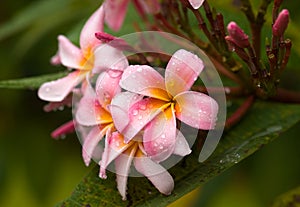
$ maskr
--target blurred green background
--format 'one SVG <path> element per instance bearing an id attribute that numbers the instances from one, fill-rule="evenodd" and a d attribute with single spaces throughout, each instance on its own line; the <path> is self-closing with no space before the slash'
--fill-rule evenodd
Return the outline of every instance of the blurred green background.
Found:
<path id="1" fill-rule="evenodd" d="M 75 134 L 68 135 L 64 140 L 54 140 L 49 136 L 52 130 L 72 118 L 70 109 L 55 112 L 45 113 L 43 109 L 44 102 L 38 99 L 35 90 L 20 90 L 0 89 L 0 206 L 48 207 L 54 205 L 68 196 L 76 185 L 90 169 L 85 167 L 81 157 L 81 147 Z M 80 26 L 99 5 L 99 1 L 91 0 L 82 1 L 78 0 L 53 0 L 49 1 L 35 0 L 19 0 L 15 1 L 0 1 L 0 80 L 20 78 L 50 73 L 63 70 L 63 67 L 55 67 L 49 64 L 49 59 L 57 51 L 57 42 L 56 38 L 58 34 L 68 34 L 71 38 L 76 39 L 76 32 Z M 300 148 L 300 123 L 285 133 L 272 143 L 264 147 L 258 152 L 207 184 L 172 206 L 236 207 L 234 206 L 252 207 L 269 206 L 275 197 L 291 189 L 300 185 Z M 294 41 L 294 51 L 289 69 L 285 71 L 282 86 L 299 90 L 300 71 L 297 64 L 299 60 L 299 28 L 297 23 L 300 19 L 296 14 L 300 4 L 300 2 L 284 2 L 284 6 L 290 9 L 292 22 L 288 34 Z M 232 18 L 241 23 L 244 27 L 248 27 L 242 14 L 236 15 L 237 10 L 232 8 L 229 0 L 215 5 L 223 4 L 222 9 L 229 14 L 225 18 L 227 22 Z"/>

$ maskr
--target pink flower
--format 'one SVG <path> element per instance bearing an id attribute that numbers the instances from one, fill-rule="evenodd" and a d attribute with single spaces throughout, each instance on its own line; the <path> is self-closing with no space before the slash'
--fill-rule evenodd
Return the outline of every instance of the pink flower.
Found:
<path id="1" fill-rule="evenodd" d="M 114 124 L 110 113 L 107 106 L 110 104 L 111 100 L 115 95 L 121 91 L 119 84 L 120 79 L 123 71 L 112 70 L 101 72 L 98 78 L 96 84 L 96 94 L 90 85 L 88 85 L 83 96 L 78 105 L 77 110 L 75 114 L 75 119 L 78 124 L 84 126 L 92 127 L 92 128 L 86 137 L 84 137 L 82 150 L 82 154 L 84 161 L 87 166 L 89 165 L 95 149 L 104 136 L 109 137 L 111 132 L 115 131 Z"/>
<path id="2" fill-rule="evenodd" d="M 248 35 L 246 35 L 242 29 L 234 22 L 230 22 L 227 27 L 227 28 L 229 35 L 230 36 L 226 36 L 226 40 L 230 41 L 237 45 L 238 47 L 242 48 L 246 48 L 250 46 L 250 44 L 249 40 Z"/>
<path id="3" fill-rule="evenodd" d="M 272 28 L 273 34 L 275 36 L 279 37 L 283 36 L 284 33 L 288 26 L 289 22 L 289 11 L 287 9 L 283 9 L 279 14 Z"/>
<path id="4" fill-rule="evenodd" d="M 62 35 L 58 35 L 59 47 L 58 54 L 54 56 L 51 61 L 56 64 L 60 62 L 63 65 L 69 68 L 75 69 L 75 71 L 63 78 L 53 81 L 45 83 L 41 86 L 38 92 L 39 97 L 44 100 L 54 102 L 59 102 L 63 100 L 76 86 L 80 84 L 91 71 L 95 73 L 105 69 L 112 68 L 115 64 L 115 69 L 118 69 L 127 67 L 128 63 L 124 55 L 119 51 L 107 45 L 101 45 L 101 42 L 95 36 L 95 32 L 103 31 L 104 17 L 104 10 L 102 6 L 88 19 L 80 34 L 80 49 Z"/>
<path id="5" fill-rule="evenodd" d="M 172 191 L 174 187 L 174 182 L 172 176 L 160 165 L 147 156 L 143 144 L 141 135 L 137 135 L 135 138 L 136 141 L 132 140 L 125 144 L 124 138 L 121 134 L 117 132 L 113 132 L 111 137 L 106 138 L 105 147 L 100 164 L 101 166 L 100 173 L 100 177 L 103 177 L 105 172 L 106 167 L 115 159 L 115 167 L 117 179 L 117 187 L 124 201 L 126 197 L 127 180 L 130 169 L 131 163 L 133 162 L 136 170 L 148 178 L 157 189 L 163 194 L 169 195 Z M 188 145 L 185 140 L 183 136 L 177 136 L 175 149 L 173 153 L 181 156 L 185 156 L 191 152 Z"/>
<path id="6" fill-rule="evenodd" d="M 108 26 L 112 29 L 116 31 L 118 31 L 121 27 L 125 18 L 125 17 L 127 10 L 128 4 L 131 0 L 106 0 L 103 5 L 104 5 L 105 13 L 105 20 Z M 151 14 L 157 13 L 160 9 L 160 5 L 158 1 L 156 0 L 132 0 L 141 16 L 145 15 L 145 13 L 153 13 Z"/>
<path id="7" fill-rule="evenodd" d="M 165 79 L 154 69 L 149 66 L 143 65 L 129 66 L 124 72 L 120 84 L 123 89 L 144 96 L 144 99 L 138 101 L 130 107 L 127 106 L 128 98 L 121 93 L 114 98 L 111 105 L 111 111 L 115 126 L 120 133 L 124 135 L 125 142 L 128 143 L 142 130 L 144 130 L 143 141 L 146 154 L 157 163 L 166 159 L 173 153 L 175 147 L 177 134 L 176 123 L 176 118 L 189 125 L 195 128 L 207 130 L 213 129 L 215 125 L 218 109 L 218 105 L 216 101 L 207 95 L 189 90 L 204 67 L 203 62 L 195 55 L 184 50 L 178 50 L 171 58 L 165 70 Z"/>
<path id="8" fill-rule="evenodd" d="M 126 199 L 126 191 L 127 179 L 132 160 L 136 169 L 136 170 L 146 176 L 161 193 L 169 195 L 174 188 L 174 181 L 170 174 L 160 165 L 151 160 L 145 153 L 141 136 L 137 135 L 136 138 L 140 141 L 130 141 L 129 143 L 125 143 L 122 135 L 118 132 L 116 130 L 114 126 L 115 123 L 111 116 L 109 108 L 113 97 L 120 92 L 119 82 L 122 73 L 120 70 L 119 72 L 111 70 L 112 71 L 106 71 L 100 74 L 97 80 L 96 87 L 96 91 L 95 93 L 89 84 L 84 95 L 80 101 L 76 113 L 76 121 L 79 125 L 91 127 L 91 129 L 85 136 L 83 141 L 82 154 L 85 164 L 89 165 L 92 157 L 96 157 L 97 153 L 100 154 L 101 160 L 99 163 L 100 167 L 99 177 L 106 179 L 106 168 L 111 162 L 115 160 L 116 171 L 117 175 L 117 183 L 118 189 L 123 199 Z M 192 152 L 182 134 L 178 132 L 174 149 L 173 154 L 184 156 Z M 123 103 L 123 107 L 129 108 L 138 101 L 142 100 L 142 96 L 128 92 L 124 92 L 118 97 L 126 97 L 126 102 Z M 105 136 L 105 147 L 103 153 L 97 149 L 98 144 Z M 117 120 L 117 122 L 121 122 L 124 120 Z"/>

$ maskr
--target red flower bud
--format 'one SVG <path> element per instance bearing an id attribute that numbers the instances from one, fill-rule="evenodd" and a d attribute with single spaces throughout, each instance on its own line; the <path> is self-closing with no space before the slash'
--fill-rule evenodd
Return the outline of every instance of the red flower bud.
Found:
<path id="1" fill-rule="evenodd" d="M 276 20 L 274 24 L 272 29 L 273 33 L 273 35 L 278 37 L 282 36 L 287 28 L 289 21 L 289 11 L 286 9 L 285 9 L 281 11 Z"/>
<path id="2" fill-rule="evenodd" d="M 246 48 L 250 46 L 249 39 L 248 40 L 248 35 L 246 35 L 242 29 L 234 22 L 230 22 L 227 27 L 227 29 L 229 34 L 229 38 L 226 39 L 229 39 L 238 46 L 242 48 Z"/>

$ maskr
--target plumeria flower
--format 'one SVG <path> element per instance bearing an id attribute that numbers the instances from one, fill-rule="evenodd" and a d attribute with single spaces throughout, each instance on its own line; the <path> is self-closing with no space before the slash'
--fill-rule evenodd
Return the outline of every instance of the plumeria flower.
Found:
<path id="1" fill-rule="evenodd" d="M 111 132 L 115 131 L 114 124 L 111 115 L 109 111 L 108 106 L 111 102 L 111 100 L 116 94 L 122 92 L 119 84 L 120 78 L 121 80 L 122 71 L 113 70 L 109 70 L 103 72 L 98 76 L 96 84 L 96 93 L 90 84 L 88 85 L 86 90 L 77 107 L 75 114 L 75 119 L 78 124 L 83 126 L 92 127 L 92 128 L 86 137 L 84 137 L 82 151 L 82 155 L 85 163 L 88 167 L 93 156 L 94 151 L 97 146 L 104 136 L 109 137 Z"/>
<path id="2" fill-rule="evenodd" d="M 108 138 L 107 136 L 105 142 L 105 146 L 100 163 L 100 177 L 106 178 L 105 170 L 110 163 L 115 159 L 115 168 L 117 176 L 117 187 L 124 200 L 126 199 L 126 190 L 127 180 L 130 169 L 131 163 L 133 162 L 136 170 L 149 179 L 152 183 L 160 192 L 164 194 L 169 195 L 173 189 L 174 185 L 173 179 L 169 173 L 160 165 L 151 159 L 147 154 L 144 149 L 144 144 L 141 133 L 137 134 L 134 139 L 126 143 L 124 139 L 123 135 L 116 131 L 111 134 Z M 173 153 L 180 156 L 185 156 L 191 153 L 189 146 L 182 134 L 178 132 Z M 129 108 L 136 103 L 141 100 L 142 96 L 133 93 L 127 92 L 119 94 L 121 95 L 116 98 L 121 99 L 126 99 L 123 106 Z M 161 146 L 152 146 L 157 149 Z M 117 120 L 118 122 L 122 122 L 124 120 Z"/>
<path id="3" fill-rule="evenodd" d="M 144 131 L 143 140 L 145 151 L 147 155 L 157 162 L 165 160 L 173 153 L 176 141 L 177 131 L 176 118 L 188 125 L 198 129 L 209 130 L 215 127 L 218 110 L 218 104 L 214 99 L 205 94 L 189 90 L 204 67 L 203 62 L 196 55 L 184 50 L 178 50 L 171 58 L 165 70 L 165 79 L 152 67 L 144 65 L 129 66 L 124 72 L 120 84 L 123 89 L 144 96 L 144 98 L 133 105 L 129 108 L 126 107 L 126 97 L 119 95 L 113 101 L 111 105 L 111 111 L 115 126 L 120 133 L 124 135 L 125 142 L 128 143 L 142 130 Z"/>
<path id="4" fill-rule="evenodd" d="M 61 102 L 75 87 L 81 83 L 90 72 L 96 73 L 108 67 L 112 67 L 115 62 L 115 69 L 122 68 L 122 65 L 118 65 L 116 60 L 125 58 L 121 51 L 115 49 L 107 45 L 102 45 L 100 41 L 95 36 L 95 32 L 103 31 L 104 17 L 104 10 L 102 5 L 86 22 L 80 34 L 80 49 L 64 36 L 62 35 L 58 35 L 59 46 L 58 53 L 51 61 L 56 64 L 60 62 L 63 65 L 71 69 L 76 69 L 65 77 L 54 81 L 45 83 L 41 86 L 38 92 L 38 95 L 41 99 L 52 102 Z"/>
<path id="5" fill-rule="evenodd" d="M 125 18 L 125 17 L 127 10 L 128 5 L 130 1 L 131 0 L 106 0 L 103 5 L 104 5 L 105 13 L 105 20 L 108 26 L 112 29 L 116 31 L 118 31 L 121 27 Z M 145 13 L 149 13 L 153 14 L 158 12 L 160 9 L 160 5 L 158 1 L 156 0 L 133 0 L 134 4 L 141 16 L 145 16 Z"/>

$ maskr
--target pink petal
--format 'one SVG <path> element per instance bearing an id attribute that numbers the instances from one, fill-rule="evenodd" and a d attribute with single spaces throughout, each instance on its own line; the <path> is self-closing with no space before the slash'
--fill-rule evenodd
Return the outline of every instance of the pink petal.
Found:
<path id="1" fill-rule="evenodd" d="M 98 10 L 93 13 L 92 16 L 88 19 L 83 28 L 80 35 L 80 45 L 81 49 L 83 52 L 85 57 L 89 56 L 95 46 L 102 43 L 95 37 L 95 33 L 98 32 L 103 31 L 104 23 L 104 10 L 102 5 Z"/>
<path id="2" fill-rule="evenodd" d="M 61 35 L 59 35 L 58 38 L 59 44 L 59 48 L 58 53 L 61 63 L 65 66 L 70 68 L 79 69 L 85 69 L 85 64 L 84 66 L 85 59 L 80 49 L 68 40 L 65 36 Z"/>
<path id="3" fill-rule="evenodd" d="M 122 132 L 128 125 L 130 121 L 129 114 L 129 110 L 131 106 L 142 99 L 143 97 L 137 94 L 136 94 L 129 92 L 122 92 L 114 97 L 112 100 L 111 104 L 109 107 L 114 123 L 114 125 L 118 131 Z"/>
<path id="4" fill-rule="evenodd" d="M 107 109 L 107 105 L 109 105 L 110 104 L 113 97 L 117 94 L 121 92 L 121 87 L 120 89 L 119 82 L 121 78 L 122 72 L 123 71 L 116 71 L 110 70 L 112 71 L 106 71 L 100 74 L 98 77 L 96 84 L 96 91 L 98 100 L 100 104 L 103 108 Z"/>
<path id="5" fill-rule="evenodd" d="M 125 13 L 126 15 L 127 8 L 129 1 L 130 0 L 108 0 L 104 2 L 105 16 L 105 20 L 109 27 L 114 30 L 117 31 L 119 30 L 122 25 L 125 18 Z"/>
<path id="6" fill-rule="evenodd" d="M 97 99 L 95 93 L 91 87 L 92 86 L 87 86 L 84 95 L 80 101 L 78 105 L 78 108 L 75 115 L 77 123 L 78 123 L 85 126 L 93 126 L 99 124 L 107 124 L 112 122 L 112 118 L 109 112 L 105 109 L 99 104 Z"/>
<path id="7" fill-rule="evenodd" d="M 53 65 L 60 65 L 61 63 L 60 57 L 58 53 L 58 52 L 51 58 L 50 63 Z"/>
<path id="8" fill-rule="evenodd" d="M 192 152 L 186 139 L 182 133 L 178 130 L 177 131 L 177 135 L 176 139 L 175 148 L 173 154 L 175 154 L 183 157 L 191 153 Z"/>
<path id="9" fill-rule="evenodd" d="M 82 148 L 82 156 L 87 167 L 89 165 L 91 160 L 93 156 L 93 153 L 96 147 L 104 136 L 107 130 L 108 129 L 102 126 L 101 127 L 97 126 L 96 126 L 92 128 L 92 129 L 85 139 Z"/>
<path id="10" fill-rule="evenodd" d="M 147 98 L 138 102 L 131 106 L 128 112 L 129 121 L 127 126 L 121 131 L 120 131 L 124 136 L 126 144 L 128 142 L 142 130 L 154 117 L 162 111 L 166 104 L 166 102 L 157 99 Z M 117 118 L 117 115 L 112 117 Z"/>
<path id="11" fill-rule="evenodd" d="M 121 195 L 123 200 L 126 200 L 126 196 L 127 184 L 128 176 L 130 169 L 131 164 L 136 152 L 138 146 L 136 144 L 135 146 L 128 149 L 129 153 L 123 154 L 122 154 L 115 159 L 115 166 L 117 181 L 117 188 Z"/>
<path id="12" fill-rule="evenodd" d="M 83 80 L 86 74 L 85 72 L 77 71 L 76 71 L 69 74 L 65 77 L 60 79 L 42 84 L 38 91 L 38 95 L 40 99 L 47 101 L 54 102 L 59 102 L 63 100 L 72 90 L 77 85 Z"/>
<path id="13" fill-rule="evenodd" d="M 204 1 L 205 0 L 189 0 L 190 3 L 194 9 L 197 9 L 201 7 Z"/>
<path id="14" fill-rule="evenodd" d="M 66 134 L 73 133 L 75 130 L 75 124 L 73 120 L 70 121 L 62 125 L 56 129 L 51 133 L 51 137 L 55 139 L 59 139 L 57 138 L 62 137 L 66 135 Z"/>
<path id="15" fill-rule="evenodd" d="M 105 142 L 105 146 L 104 151 L 102 155 L 102 158 L 99 164 L 100 164 L 100 169 L 99 176 L 104 179 L 106 178 L 106 169 L 109 164 L 127 149 L 131 146 L 132 146 L 133 142 L 127 144 L 124 142 L 124 138 L 121 134 L 117 132 L 114 132 L 110 135 L 112 136 L 107 136 Z"/>
<path id="16" fill-rule="evenodd" d="M 129 66 L 124 72 L 122 78 L 120 82 L 121 87 L 128 91 L 151 97 L 160 99 L 161 100 L 169 101 L 170 99 L 166 91 L 165 90 L 164 80 L 163 78 L 156 70 L 149 66 L 145 65 L 136 65 L 134 66 Z"/>
<path id="17" fill-rule="evenodd" d="M 94 54 L 95 59 L 94 64 L 93 73 L 99 73 L 104 70 L 115 69 L 113 70 L 118 70 L 122 71 L 127 68 L 129 64 L 127 59 L 123 52 L 113 47 L 108 44 L 103 44 L 101 45 L 95 49 Z"/>
<path id="18" fill-rule="evenodd" d="M 173 107 L 169 107 L 159 114 L 149 123 L 145 129 L 144 134 L 143 140 L 144 148 L 148 156 L 153 160 L 157 162 L 163 161 L 169 157 L 173 152 L 175 146 L 176 138 L 176 120 L 174 112 Z"/>
<path id="19" fill-rule="evenodd" d="M 181 92 L 189 90 L 203 69 L 204 65 L 201 59 L 197 56 L 185 50 L 181 49 L 176 52 L 172 57 L 169 62 L 166 68 L 165 77 L 167 91 L 173 96 L 175 96 Z"/>
<path id="20" fill-rule="evenodd" d="M 172 176 L 160 165 L 154 162 L 149 158 L 145 156 L 141 155 L 140 156 L 135 158 L 134 160 L 134 164 L 137 171 L 146 176 L 152 183 L 161 193 L 166 195 L 170 195 L 174 187 L 174 182 Z"/>
<path id="21" fill-rule="evenodd" d="M 204 94 L 198 92 L 188 91 L 178 95 L 174 99 L 176 102 L 175 106 L 176 112 L 176 117 L 185 123 L 195 128 L 206 130 L 213 129 L 215 127 L 218 111 L 218 105 L 216 101 L 212 98 Z"/>

